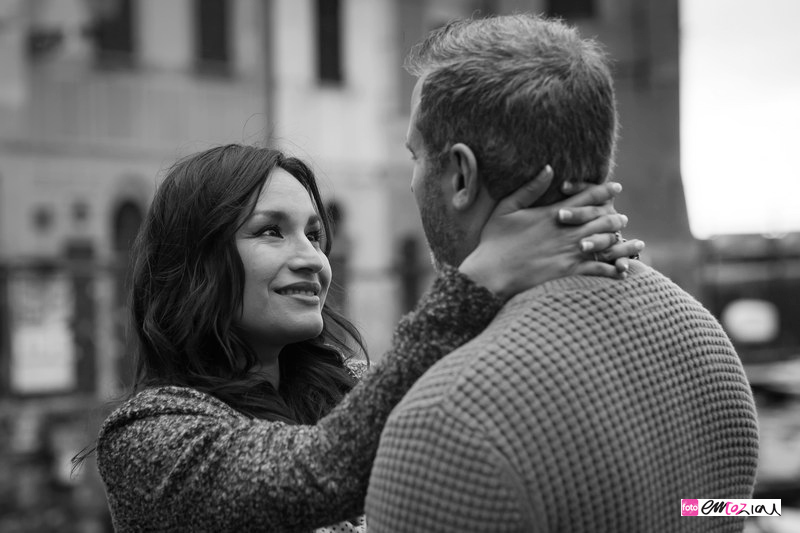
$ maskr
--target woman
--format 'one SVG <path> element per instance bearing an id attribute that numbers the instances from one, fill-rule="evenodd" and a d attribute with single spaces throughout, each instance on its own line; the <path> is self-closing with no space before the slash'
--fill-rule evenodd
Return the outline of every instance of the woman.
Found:
<path id="1" fill-rule="evenodd" d="M 609 207 L 570 207 L 574 223 L 603 215 L 579 227 L 529 223 L 554 217 L 554 208 L 527 210 L 523 221 L 501 215 L 531 202 L 546 189 L 550 175 L 538 180 L 541 186 L 502 201 L 489 225 L 495 232 L 563 243 L 565 252 L 552 258 L 537 258 L 533 267 L 521 268 L 534 254 L 501 238 L 486 239 L 460 267 L 471 276 L 446 266 L 418 307 L 399 324 L 389 353 L 356 384 L 363 365 L 354 364 L 354 348 L 361 343 L 356 329 L 324 303 L 332 275 L 327 258 L 329 230 L 312 172 L 301 162 L 270 149 L 230 145 L 193 155 L 174 165 L 159 188 L 136 243 L 132 296 L 133 323 L 140 344 L 135 395 L 104 422 L 97 446 L 98 463 L 117 530 L 256 531 L 310 530 L 340 521 L 339 530 L 353 526 L 362 510 L 370 468 L 385 418 L 415 380 L 438 359 L 482 331 L 508 296 L 571 270 L 615 276 L 618 267 L 596 262 L 580 263 L 579 240 L 591 240 L 601 249 L 609 246 L 609 235 L 625 224 Z M 616 192 L 605 184 L 574 196 L 564 206 L 605 202 Z M 607 253 L 616 258 L 633 253 L 639 242 L 615 244 Z"/>

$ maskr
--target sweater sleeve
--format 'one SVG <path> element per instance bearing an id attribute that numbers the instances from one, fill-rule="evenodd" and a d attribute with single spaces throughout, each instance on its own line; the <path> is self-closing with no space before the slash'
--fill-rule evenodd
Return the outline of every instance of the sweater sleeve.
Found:
<path id="1" fill-rule="evenodd" d="M 201 410 L 147 415 L 147 409 L 135 416 L 112 415 L 102 428 L 98 445 L 98 461 L 117 530 L 297 531 L 313 528 L 351 518 L 362 513 L 370 470 L 382 428 L 389 414 L 410 387 L 435 362 L 482 331 L 500 308 L 502 302 L 452 268 L 446 268 L 412 313 L 402 319 L 395 332 L 391 349 L 378 365 L 366 372 L 363 379 L 330 414 L 313 426 L 300 426 L 236 417 L 206 416 Z"/>

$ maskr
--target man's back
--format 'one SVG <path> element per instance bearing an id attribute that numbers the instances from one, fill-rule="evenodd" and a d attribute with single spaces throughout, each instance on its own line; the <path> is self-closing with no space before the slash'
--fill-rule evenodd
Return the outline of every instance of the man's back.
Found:
<path id="1" fill-rule="evenodd" d="M 719 324 L 699 303 L 658 273 L 638 263 L 627 281 L 588 277 L 573 277 L 550 282 L 511 300 L 482 335 L 444 359 L 420 380 L 393 413 L 383 433 L 367 497 L 369 531 L 517 531 L 612 532 L 741 531 L 742 521 L 734 518 L 682 518 L 677 509 L 680 498 L 751 498 L 757 462 L 757 428 L 753 400 L 740 362 Z"/>

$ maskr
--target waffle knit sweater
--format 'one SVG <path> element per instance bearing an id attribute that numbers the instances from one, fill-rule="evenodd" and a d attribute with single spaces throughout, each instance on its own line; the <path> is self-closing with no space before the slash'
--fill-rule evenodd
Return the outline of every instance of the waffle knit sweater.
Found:
<path id="1" fill-rule="evenodd" d="M 193 532 L 306 531 L 361 515 L 370 470 L 384 421 L 407 390 L 433 363 L 479 333 L 500 309 L 500 302 L 488 291 L 479 287 L 453 269 L 446 269 L 414 311 L 403 319 L 395 331 L 392 348 L 331 413 L 312 426 L 294 425 L 248 418 L 213 397 L 188 388 L 166 387 L 142 391 L 114 412 L 102 425 L 97 448 L 98 467 L 104 482 L 116 531 L 189 531 Z"/>
<path id="2" fill-rule="evenodd" d="M 755 406 L 740 360 L 718 322 L 698 302 L 657 272 L 635 261 L 626 281 L 594 277 L 570 277 L 547 283 L 511 299 L 482 334 L 439 362 L 419 380 L 391 415 L 382 435 L 369 486 L 366 508 L 369 533 L 401 532 L 474 532 L 655 533 L 743 531 L 743 520 L 730 517 L 680 517 L 680 498 L 752 498 L 757 464 L 758 440 Z"/>

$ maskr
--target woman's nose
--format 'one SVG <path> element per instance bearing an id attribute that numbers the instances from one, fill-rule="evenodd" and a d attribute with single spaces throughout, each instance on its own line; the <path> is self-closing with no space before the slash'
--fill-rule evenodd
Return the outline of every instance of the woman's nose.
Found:
<path id="1" fill-rule="evenodd" d="M 324 265 L 321 256 L 322 251 L 313 244 L 308 238 L 304 236 L 296 241 L 295 248 L 293 255 L 289 262 L 289 267 L 293 270 L 309 270 L 315 273 L 321 271 Z"/>

